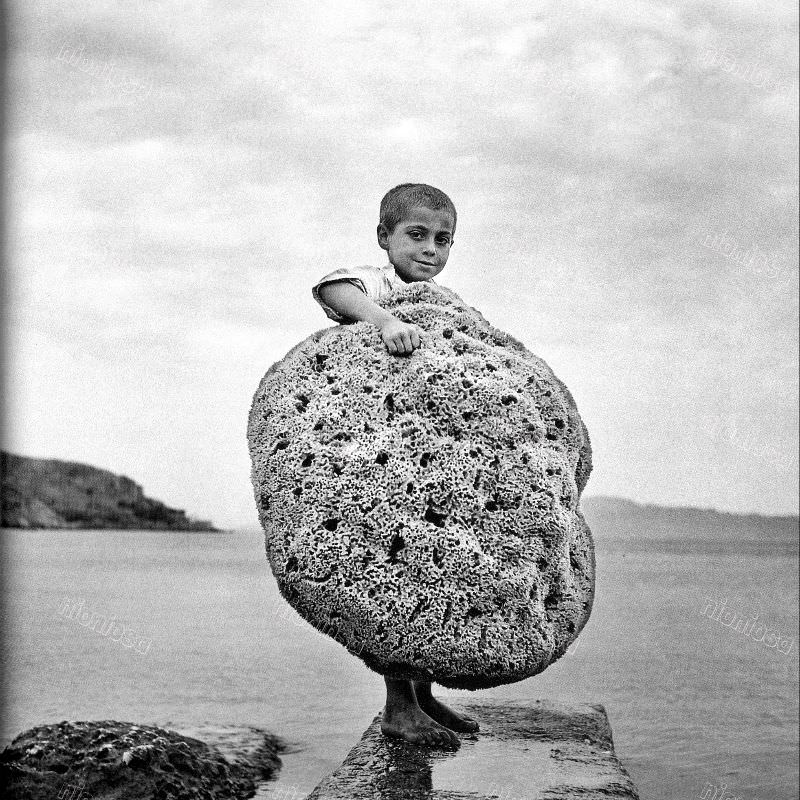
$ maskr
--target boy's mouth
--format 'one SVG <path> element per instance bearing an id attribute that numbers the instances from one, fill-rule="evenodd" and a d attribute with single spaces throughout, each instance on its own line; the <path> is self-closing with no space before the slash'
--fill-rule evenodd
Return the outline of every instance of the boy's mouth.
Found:
<path id="1" fill-rule="evenodd" d="M 416 260 L 416 263 L 426 266 L 435 267 L 436 265 L 435 263 Z"/>

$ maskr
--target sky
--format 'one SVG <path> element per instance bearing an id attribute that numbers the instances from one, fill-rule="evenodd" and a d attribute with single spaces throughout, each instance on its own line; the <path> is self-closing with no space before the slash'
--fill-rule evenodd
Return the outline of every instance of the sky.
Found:
<path id="1" fill-rule="evenodd" d="M 459 214 L 450 260 L 438 279 L 545 360 L 570 389 L 591 435 L 595 466 L 586 493 L 739 512 L 798 512 L 797 8 L 790 0 L 519 2 L 471 0 L 443 3 L 368 0 L 176 3 L 18 1 L 10 7 L 6 147 L 5 448 L 18 454 L 87 462 L 136 479 L 148 495 L 224 526 L 257 525 L 246 437 L 249 404 L 264 372 L 300 340 L 330 324 L 309 291 L 321 275 L 343 266 L 386 263 L 375 239 L 379 201 L 388 188 L 405 181 L 429 182 L 450 194 Z"/>

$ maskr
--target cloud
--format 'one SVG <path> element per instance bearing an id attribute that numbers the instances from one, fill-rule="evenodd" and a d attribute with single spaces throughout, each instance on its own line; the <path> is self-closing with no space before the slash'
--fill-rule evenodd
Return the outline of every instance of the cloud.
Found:
<path id="1" fill-rule="evenodd" d="M 9 229 L 11 334 L 16 350 L 11 443 L 19 450 L 95 460 L 152 478 L 162 495 L 220 520 L 249 518 L 246 458 L 236 437 L 260 372 L 325 320 L 309 296 L 315 278 L 341 265 L 383 261 L 374 241 L 378 199 L 392 185 L 411 178 L 442 186 L 459 207 L 459 231 L 444 281 L 547 359 L 572 388 L 605 454 L 593 479 L 596 490 L 629 495 L 633 470 L 651 477 L 635 485 L 638 499 L 784 511 L 795 503 L 796 482 L 734 447 L 726 459 L 691 449 L 702 423 L 691 397 L 748 421 L 776 452 L 791 449 L 796 435 L 796 382 L 787 368 L 796 356 L 796 188 L 795 4 L 740 2 L 518 4 L 469 0 L 443 6 L 346 1 L 197 6 L 162 3 L 137 10 L 123 3 L 85 4 L 78 10 L 43 1 L 16 9 L 12 19 Z M 196 460 L 201 475 L 226 474 L 222 486 L 210 476 L 196 486 L 166 461 L 154 466 L 147 452 L 167 448 L 182 464 Z M 172 412 L 146 413 L 147 402 L 129 400 L 145 384 L 192 420 L 178 425 Z M 46 422 L 53 388 L 83 425 L 61 429 Z M 203 427 L 229 433 L 204 454 L 188 442 Z M 661 443 L 668 470 L 657 479 L 649 436 Z M 687 483 L 682 477 L 689 451 L 707 480 Z M 210 388 L 220 384 L 240 392 L 237 401 Z M 134 411 L 149 421 L 128 436 Z M 64 369 L 64 359 L 84 364 L 86 371 Z"/>

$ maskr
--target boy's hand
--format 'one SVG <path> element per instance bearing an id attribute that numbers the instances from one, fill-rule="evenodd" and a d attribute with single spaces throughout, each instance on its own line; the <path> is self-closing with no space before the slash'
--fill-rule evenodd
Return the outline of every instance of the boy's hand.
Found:
<path id="1" fill-rule="evenodd" d="M 382 340 L 390 354 L 399 355 L 408 355 L 421 345 L 422 329 L 415 325 L 402 322 L 366 296 L 362 290 L 347 282 L 339 280 L 321 286 L 319 292 L 321 299 L 340 315 L 350 320 L 370 322 L 378 327 Z"/>
<path id="2" fill-rule="evenodd" d="M 393 317 L 379 325 L 382 340 L 386 346 L 389 353 L 396 355 L 408 355 L 421 345 L 421 337 L 422 331 L 417 325 L 405 323 Z"/>

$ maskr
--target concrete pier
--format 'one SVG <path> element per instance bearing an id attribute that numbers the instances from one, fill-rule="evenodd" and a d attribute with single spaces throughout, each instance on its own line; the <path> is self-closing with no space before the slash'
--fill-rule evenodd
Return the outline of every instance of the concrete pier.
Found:
<path id="1" fill-rule="evenodd" d="M 603 706 L 583 704 L 565 705 L 536 700 L 487 699 L 447 704 L 479 720 L 482 729 L 476 734 L 460 734 L 462 745 L 458 751 L 433 750 L 382 736 L 378 714 L 341 766 L 309 795 L 307 800 L 569 800 L 639 800 L 636 790 L 614 752 L 611 729 Z"/>

